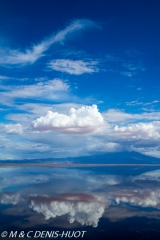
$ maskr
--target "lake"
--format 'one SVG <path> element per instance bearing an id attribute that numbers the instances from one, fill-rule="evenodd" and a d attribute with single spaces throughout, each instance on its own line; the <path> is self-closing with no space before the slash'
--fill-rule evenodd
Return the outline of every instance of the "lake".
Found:
<path id="1" fill-rule="evenodd" d="M 71 238 L 96 239 L 160 239 L 160 167 L 140 167 L 135 167 L 64 167 L 55 168 L 47 167 L 0 167 L 0 239 L 30 239 L 40 238 L 51 239 L 67 239 Z"/>

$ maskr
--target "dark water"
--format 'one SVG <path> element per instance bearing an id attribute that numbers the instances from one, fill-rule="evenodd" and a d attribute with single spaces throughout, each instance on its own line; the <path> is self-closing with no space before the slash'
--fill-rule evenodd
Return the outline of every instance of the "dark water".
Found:
<path id="1" fill-rule="evenodd" d="M 0 168 L 0 239 L 71 239 L 147 239 L 160 239 L 160 169 L 156 168 L 134 167 L 120 167 L 76 168 L 21 168 L 12 167 L 8 168 Z M 8 235 L 3 238 L 3 231 L 7 231 Z"/>

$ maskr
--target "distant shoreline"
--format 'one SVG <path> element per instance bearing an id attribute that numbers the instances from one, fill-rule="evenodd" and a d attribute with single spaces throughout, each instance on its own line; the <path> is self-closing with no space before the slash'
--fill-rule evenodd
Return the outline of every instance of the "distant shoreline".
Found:
<path id="1" fill-rule="evenodd" d="M 91 164 L 93 163 L 89 164 L 59 164 L 43 163 L 34 163 L 36 164 L 29 163 L 25 164 L 27 163 L 22 164 L 16 163 L 18 164 L 10 163 L 0 163 L 0 167 L 160 167 L 160 164 Z"/>

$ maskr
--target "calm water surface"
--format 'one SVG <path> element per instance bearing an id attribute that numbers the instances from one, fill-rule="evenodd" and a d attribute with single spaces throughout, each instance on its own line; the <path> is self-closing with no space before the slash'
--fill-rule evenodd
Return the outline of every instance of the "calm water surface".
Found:
<path id="1" fill-rule="evenodd" d="M 29 237 L 39 239 L 43 238 L 48 239 L 45 234 L 59 231 L 60 234 L 68 232 L 69 234 L 77 233 L 72 239 L 82 239 L 82 234 L 78 238 L 78 233 L 84 231 L 83 239 L 160 239 L 160 169 L 155 167 L 125 167 L 73 168 L 23 168 L 10 167 L 6 168 L 0 168 L 0 235 L 6 230 L 9 235 L 11 231 L 18 234 L 24 230 L 24 238 L 17 235 L 13 239 L 29 239 Z M 70 239 L 65 235 L 57 236 L 52 233 L 51 239 Z M 42 236 L 38 235 L 34 235 L 36 231 L 44 232 Z M 11 237 L 7 236 L 4 239 L 11 239 Z M 31 231 L 28 237 L 25 235 Z"/>

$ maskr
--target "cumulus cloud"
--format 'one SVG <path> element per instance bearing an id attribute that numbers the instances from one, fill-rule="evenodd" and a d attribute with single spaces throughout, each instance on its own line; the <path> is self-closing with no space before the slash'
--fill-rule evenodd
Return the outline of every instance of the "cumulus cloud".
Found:
<path id="1" fill-rule="evenodd" d="M 158 121 L 153 121 L 155 122 L 146 123 L 142 123 L 132 124 L 127 126 L 119 127 L 116 125 L 114 129 L 114 133 L 117 135 L 121 135 L 119 136 L 126 138 L 142 139 L 151 139 L 149 138 L 155 139 L 160 138 L 160 122 Z"/>
<path id="2" fill-rule="evenodd" d="M 160 137 L 160 113 L 159 111 L 145 112 L 144 112 L 140 114 L 130 114 L 118 109 L 110 109 L 102 114 L 104 119 L 111 127 L 107 132 L 108 136 L 106 136 L 106 139 L 110 139 L 110 141 L 121 144 L 121 150 L 130 151 L 136 151 L 146 155 L 152 156 L 160 158 L 160 149 L 159 145 Z"/>
<path id="3" fill-rule="evenodd" d="M 151 122 L 141 122 L 139 123 L 131 124 L 124 126 L 119 126 L 117 125 L 112 129 L 108 132 L 112 141 L 121 144 L 122 148 L 123 149 L 131 151 L 136 151 L 146 155 L 157 157 L 160 157 L 160 149 L 159 145 L 160 137 L 160 121 L 155 121 Z"/>
<path id="4" fill-rule="evenodd" d="M 54 153 L 54 157 L 62 157 L 92 155 L 96 155 L 101 153 L 127 151 L 135 151 L 149 156 L 160 157 L 160 148 L 159 144 L 160 138 L 160 121 L 154 121 L 160 119 L 160 113 L 158 112 L 135 114 L 131 114 L 118 110 L 112 109 L 104 113 L 99 112 L 96 105 L 88 106 L 83 106 L 75 103 L 57 104 L 46 104 L 27 103 L 18 105 L 17 110 L 22 112 L 14 114 L 10 114 L 5 117 L 8 120 L 18 124 L 1 125 L 1 132 L 6 133 L 6 135 L 1 142 L 1 146 L 3 146 L 3 153 L 7 153 L 0 158 L 5 159 L 10 152 L 10 157 L 19 159 L 20 157 L 24 158 L 27 157 L 32 158 L 33 156 L 32 144 L 34 144 L 35 149 L 34 156 L 35 157 L 39 158 L 52 157 Z M 35 99 L 34 94 L 37 99 L 52 99 L 54 100 L 63 95 L 68 99 L 69 85 L 59 79 L 55 79 L 47 82 L 38 83 L 31 85 L 13 88 L 13 89 L 4 93 L 8 94 L 7 98 L 9 99 L 9 96 Z M 21 134 L 21 142 L 9 140 L 9 134 L 17 134 Z M 8 143 L 10 148 L 6 147 Z M 31 126 L 27 124 L 31 122 Z M 76 134 L 79 134 L 78 139 Z"/>
<path id="5" fill-rule="evenodd" d="M 20 49 L 12 50 L 8 49 L 4 49 L 0 51 L 0 63 L 4 65 L 17 65 L 32 64 L 40 58 L 44 56 L 46 51 L 49 49 L 52 44 L 63 41 L 67 36 L 67 35 L 79 30 L 95 26 L 97 25 L 93 22 L 89 20 L 77 20 L 73 22 L 63 30 L 59 31 L 58 33 L 54 35 L 54 34 L 50 37 L 47 38 L 40 43 L 36 45 L 34 45 L 30 48 L 29 48 L 24 51 L 18 50 Z"/>
<path id="6" fill-rule="evenodd" d="M 63 97 L 60 95 L 66 93 L 69 89 L 69 85 L 66 83 L 59 79 L 54 79 L 52 80 L 41 82 L 39 82 L 35 84 L 27 85 L 14 86 L 5 88 L 1 93 L 4 97 L 11 98 L 32 98 L 36 99 L 40 98 L 49 99 L 59 99 L 59 97 Z"/>
<path id="7" fill-rule="evenodd" d="M 96 61 L 88 61 L 90 62 L 79 60 L 61 59 L 58 59 L 54 60 L 49 63 L 49 67 L 54 70 L 56 71 L 65 72 L 69 74 L 78 75 L 80 75 L 86 73 L 90 73 L 97 72 L 99 71 L 97 67 L 95 66 L 99 63 Z"/>
<path id="8" fill-rule="evenodd" d="M 68 114 L 69 115 L 61 114 L 57 113 L 59 112 L 55 112 L 49 111 L 47 115 L 36 119 L 33 123 L 33 128 L 36 130 L 40 131 L 53 130 L 65 133 L 80 133 L 82 134 L 89 133 L 97 131 L 103 126 L 104 126 L 104 122 L 103 118 L 101 114 L 98 110 L 96 105 L 91 105 L 93 106 L 83 106 L 78 109 L 71 108 Z"/>
<path id="9" fill-rule="evenodd" d="M 31 200 L 31 204 L 30 207 L 35 211 L 44 215 L 46 220 L 47 219 L 54 218 L 58 216 L 67 215 L 68 220 L 71 224 L 75 221 L 79 222 L 82 225 L 97 227 L 99 219 L 101 218 L 103 214 L 105 209 L 110 203 L 105 200 L 103 196 L 84 194 L 66 194 L 54 198 L 40 197 L 36 197 Z"/>

